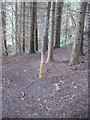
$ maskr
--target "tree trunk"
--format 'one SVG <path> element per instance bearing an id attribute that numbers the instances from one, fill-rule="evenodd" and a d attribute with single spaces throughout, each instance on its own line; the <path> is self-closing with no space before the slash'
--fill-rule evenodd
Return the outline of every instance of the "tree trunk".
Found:
<path id="1" fill-rule="evenodd" d="M 68 11 L 69 13 L 68 9 L 68 5 L 70 4 L 67 4 L 67 11 L 66 15 L 67 13 L 66 18 L 66 23 L 65 36 L 65 47 L 66 45 L 67 40 L 67 36 L 68 32 L 67 34 L 68 30 L 68 19 L 69 15 Z"/>
<path id="2" fill-rule="evenodd" d="M 46 28 L 46 32 L 44 38 L 46 42 L 46 45 L 45 43 L 46 47 L 46 50 L 48 50 L 48 34 L 49 22 L 50 14 L 51 2 L 48 2 L 47 13 L 46 17 L 47 16 Z"/>
<path id="3" fill-rule="evenodd" d="M 14 16 L 13 11 L 13 4 L 12 7 L 12 46 L 14 46 L 14 36 L 13 38 L 14 34 L 14 25 L 13 20 Z"/>
<path id="4" fill-rule="evenodd" d="M 5 50 L 1 52 L 4 52 L 5 55 L 8 56 L 7 46 L 6 37 L 6 8 L 5 3 L 2 3 L 2 27 L 3 35 L 3 39 L 4 49 L 2 50 Z"/>
<path id="5" fill-rule="evenodd" d="M 18 32 L 18 21 L 17 8 L 17 0 L 16 0 L 15 7 L 15 36 L 16 48 L 16 52 L 18 52 L 18 36 L 17 38 Z"/>
<path id="6" fill-rule="evenodd" d="M 38 26 L 36 22 L 36 51 L 38 51 Z"/>
<path id="7" fill-rule="evenodd" d="M 44 36 L 43 45 L 43 49 L 42 50 L 44 54 L 45 54 L 45 53 L 48 48 L 48 30 L 49 24 L 50 12 L 51 2 L 48 2 L 47 13 L 46 12 L 45 23 L 45 27 Z"/>
<path id="8" fill-rule="evenodd" d="M 90 0 L 89 0 L 88 5 L 88 46 L 89 44 L 88 49 L 88 53 L 90 50 L 90 46 L 89 48 L 90 44 Z M 89 69 L 90 71 L 90 60 L 88 64 Z M 89 59 L 90 58 L 90 54 L 88 54 Z"/>
<path id="9" fill-rule="evenodd" d="M 80 55 L 83 56 L 85 55 L 83 51 L 83 38 L 84 40 L 83 35 L 83 30 L 82 33 L 82 37 L 80 49 Z M 83 27 L 83 29 L 84 29 L 84 28 Z"/>
<path id="10" fill-rule="evenodd" d="M 48 50 L 48 55 L 46 63 L 53 62 L 54 61 L 53 52 L 53 48 L 54 36 L 54 32 L 55 18 L 55 2 L 52 2 L 51 9 L 51 14 L 52 12 L 51 16 L 51 20 L 49 21 L 51 21 L 50 28 L 50 40 Z"/>
<path id="11" fill-rule="evenodd" d="M 75 40 L 74 41 L 72 51 L 70 62 L 70 65 L 74 65 L 79 64 L 80 48 L 82 37 L 82 30 L 84 27 L 83 28 L 84 24 L 85 14 L 86 10 L 87 2 L 80 2 L 80 6 L 79 10 L 77 23 L 76 28 Z"/>
<path id="12" fill-rule="evenodd" d="M 23 2 L 23 52 L 25 52 L 25 2 Z"/>
<path id="13" fill-rule="evenodd" d="M 37 18 L 37 2 L 34 2 L 34 7 L 35 13 L 34 14 L 35 18 L 34 29 L 34 43 L 35 51 L 38 51 L 38 31 Z"/>
<path id="14" fill-rule="evenodd" d="M 42 48 L 41 54 L 41 58 L 40 71 L 39 78 L 42 78 L 44 73 L 44 67 L 45 59 L 45 55 L 47 48 L 47 46 L 48 42 L 47 44 L 48 38 L 48 30 L 49 18 L 50 12 L 51 2 L 49 2 L 48 5 L 47 11 L 45 19 L 45 27 L 44 38 Z"/>
<path id="15" fill-rule="evenodd" d="M 34 13 L 35 15 L 34 4 L 35 3 L 31 2 L 31 16 L 30 29 L 30 53 L 35 53 L 34 46 L 34 28 L 35 18 Z"/>
<path id="16" fill-rule="evenodd" d="M 60 40 L 61 26 L 61 20 L 62 12 L 63 2 L 57 2 L 57 12 L 56 25 L 56 33 L 55 44 L 55 48 L 60 48 Z"/>
<path id="17" fill-rule="evenodd" d="M 2 4 L 0 4 L 0 27 L 1 25 L 0 30 L 0 52 L 2 55 L 2 39 L 3 41 L 2 36 L 2 17 L 1 13 L 2 9 Z M 1 69 L 2 69 L 2 68 L 1 67 Z"/>
<path id="18" fill-rule="evenodd" d="M 22 28 L 24 27 L 22 22 L 23 22 L 22 18 L 23 19 L 22 13 L 23 15 L 23 2 L 20 2 L 20 12 L 19 25 L 19 52 L 22 52 L 23 51 L 22 48 L 23 50 L 22 45 Z"/>

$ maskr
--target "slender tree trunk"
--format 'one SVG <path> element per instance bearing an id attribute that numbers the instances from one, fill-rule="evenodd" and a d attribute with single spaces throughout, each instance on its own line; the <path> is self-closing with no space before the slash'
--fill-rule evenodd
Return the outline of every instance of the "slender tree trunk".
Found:
<path id="1" fill-rule="evenodd" d="M 61 26 L 61 22 L 62 12 L 63 2 L 57 2 L 57 12 L 56 25 L 56 33 L 55 44 L 55 48 L 60 48 L 60 40 Z"/>
<path id="2" fill-rule="evenodd" d="M 3 39 L 2 39 L 2 15 L 1 15 L 1 11 L 2 11 L 2 5 L 0 1 L 0 25 L 1 27 L 0 27 L 0 53 L 2 53 L 2 41 Z M 1 69 L 3 69 L 1 68 Z M 3 71 L 1 70 L 1 71 Z M 1 77 L 1 78 L 3 78 Z"/>
<path id="3" fill-rule="evenodd" d="M 46 31 L 46 33 L 44 37 L 45 40 L 46 38 L 45 42 L 46 40 L 46 50 L 48 50 L 48 34 L 49 22 L 50 14 L 51 2 L 48 2 L 47 12 L 47 16 L 46 14 L 47 18 Z"/>
<path id="4" fill-rule="evenodd" d="M 22 24 L 23 20 L 22 21 L 23 17 L 23 2 L 20 2 L 20 12 L 19 25 L 19 36 L 18 34 L 19 38 L 19 52 L 21 52 L 23 51 L 22 48 L 23 50 L 22 45 L 22 29 L 24 26 L 23 22 Z M 24 29 L 25 29 L 25 28 L 24 27 Z"/>
<path id="5" fill-rule="evenodd" d="M 49 22 L 50 14 L 51 2 L 48 2 L 47 13 L 46 12 L 45 23 L 45 28 L 44 35 L 43 46 L 43 50 L 42 50 L 44 54 L 45 54 L 45 53 L 48 48 L 48 32 Z"/>
<path id="6" fill-rule="evenodd" d="M 18 32 L 18 21 L 17 8 L 17 0 L 16 0 L 15 7 L 15 36 L 16 48 L 16 52 L 18 52 L 18 36 L 17 38 Z"/>
<path id="7" fill-rule="evenodd" d="M 48 38 L 48 28 L 49 20 L 49 16 L 50 12 L 51 2 L 49 2 L 48 5 L 48 7 L 45 19 L 45 29 L 44 36 L 43 45 L 41 53 L 41 58 L 40 71 L 39 78 L 42 78 L 44 73 L 44 67 L 45 59 L 45 55 L 47 47 L 46 48 L 47 44 L 46 42 Z"/>
<path id="8" fill-rule="evenodd" d="M 77 23 L 76 28 L 75 40 L 74 41 L 72 51 L 70 62 L 71 65 L 74 65 L 79 64 L 80 48 L 82 37 L 82 29 L 84 28 L 83 25 L 84 27 L 85 14 L 86 10 L 87 2 L 80 2 L 80 6 L 79 10 Z"/>
<path id="9" fill-rule="evenodd" d="M 34 2 L 34 7 L 35 13 L 34 14 L 35 18 L 34 29 L 34 43 L 35 51 L 38 51 L 38 31 L 37 18 L 37 2 Z"/>
<path id="10" fill-rule="evenodd" d="M 68 15 L 69 17 L 68 10 L 68 4 L 67 7 L 67 11 L 66 15 L 67 13 L 66 18 L 66 24 L 65 37 L 65 45 L 66 47 L 67 38 L 68 26 Z"/>
<path id="11" fill-rule="evenodd" d="M 89 0 L 88 5 L 88 45 L 90 45 L 90 0 Z M 90 47 L 88 47 L 88 53 L 90 51 Z M 89 53 L 88 55 L 90 56 Z M 89 64 L 90 66 L 90 63 L 88 63 Z M 90 69 L 89 68 L 89 70 L 90 70 Z"/>
<path id="12" fill-rule="evenodd" d="M 38 51 L 38 26 L 36 22 L 36 51 Z"/>
<path id="13" fill-rule="evenodd" d="M 23 52 L 25 52 L 25 2 L 23 2 Z"/>
<path id="14" fill-rule="evenodd" d="M 8 56 L 7 44 L 6 39 L 6 8 L 5 3 L 2 3 L 2 25 L 3 37 L 4 49 L 3 53 L 4 51 L 5 53 L 5 55 Z"/>
<path id="15" fill-rule="evenodd" d="M 51 35 L 50 33 L 50 40 L 48 50 L 48 55 L 46 63 L 53 62 L 54 61 L 53 52 L 53 48 L 54 36 L 54 32 L 55 18 L 55 2 L 52 2 L 51 8 L 51 12 L 52 12 L 51 18 L 50 31 Z"/>
<path id="16" fill-rule="evenodd" d="M 14 16 L 13 11 L 13 4 L 12 6 L 12 44 L 14 47 L 14 39 L 13 35 L 14 37 L 14 31 L 13 33 L 14 29 L 14 25 L 13 20 Z"/>
<path id="17" fill-rule="evenodd" d="M 71 17 L 72 21 L 73 24 L 74 22 L 74 29 L 76 27 L 76 23 L 73 15 L 70 9 L 69 8 L 69 13 Z"/>
<path id="18" fill-rule="evenodd" d="M 83 39 L 85 39 L 83 38 L 83 30 L 82 30 L 82 40 L 81 39 L 80 54 L 82 56 L 86 55 L 84 54 L 84 52 L 83 52 Z M 84 28 L 83 28 L 84 29 Z"/>
<path id="19" fill-rule="evenodd" d="M 34 14 L 35 14 L 34 4 L 35 3 L 31 2 L 31 17 L 30 30 L 30 53 L 35 53 L 34 46 L 34 30 L 35 18 Z"/>

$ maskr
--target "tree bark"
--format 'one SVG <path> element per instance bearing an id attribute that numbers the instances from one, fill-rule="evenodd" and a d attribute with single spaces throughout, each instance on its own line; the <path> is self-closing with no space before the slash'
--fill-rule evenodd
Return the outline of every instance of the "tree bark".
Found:
<path id="1" fill-rule="evenodd" d="M 80 2 L 80 6 L 79 10 L 77 23 L 76 28 L 75 40 L 74 41 L 71 55 L 70 64 L 71 65 L 75 65 L 79 64 L 80 48 L 82 37 L 82 31 L 84 24 L 85 14 L 86 10 L 87 2 Z"/>
<path id="2" fill-rule="evenodd" d="M 24 51 L 21 49 L 23 49 L 22 44 L 22 35 L 23 23 L 23 19 L 22 21 L 23 17 L 23 2 L 20 2 L 20 12 L 19 25 L 19 52 L 20 52 Z"/>
<path id="3" fill-rule="evenodd" d="M 8 56 L 7 44 L 6 37 L 6 8 L 5 3 L 2 3 L 2 25 L 3 37 L 4 49 L 2 50 L 5 50 L 1 52 L 4 52 L 5 55 Z"/>
<path id="4" fill-rule="evenodd" d="M 31 17 L 30 30 L 30 53 L 35 53 L 34 46 L 34 28 L 35 18 L 34 13 L 35 15 L 34 4 L 35 3 L 31 2 Z"/>
<path id="5" fill-rule="evenodd" d="M 13 11 L 13 4 L 12 7 L 12 44 L 14 47 L 14 37 L 13 39 L 14 33 L 14 25 L 13 20 L 14 16 Z"/>
<path id="6" fill-rule="evenodd" d="M 48 2 L 47 12 L 47 16 L 46 14 L 47 18 L 46 31 L 46 33 L 44 37 L 44 38 L 46 42 L 46 50 L 48 50 L 48 34 L 49 30 L 48 32 L 49 24 L 50 13 L 51 3 L 51 2 Z"/>
<path id="7" fill-rule="evenodd" d="M 43 46 L 42 50 L 44 54 L 48 48 L 48 30 L 49 24 L 50 12 L 51 2 L 48 2 L 47 13 L 46 12 L 45 23 L 45 28 L 44 35 Z"/>
<path id="8" fill-rule="evenodd" d="M 57 2 L 57 12 L 56 25 L 56 33 L 55 44 L 55 48 L 60 48 L 60 40 L 61 26 L 61 22 L 62 12 L 63 2 Z"/>
<path id="9" fill-rule="evenodd" d="M 2 36 L 2 17 L 1 13 L 2 9 L 2 5 L 0 1 L 0 27 L 1 25 L 0 30 L 0 52 L 2 55 L 2 39 L 3 41 Z"/>
<path id="10" fill-rule="evenodd" d="M 18 52 L 18 19 L 17 8 L 18 10 L 17 4 L 17 0 L 16 0 L 15 7 L 15 36 L 16 48 L 16 52 Z"/>
<path id="11" fill-rule="evenodd" d="M 25 52 L 25 2 L 23 2 L 23 52 Z"/>
<path id="12" fill-rule="evenodd" d="M 48 50 L 48 55 L 46 63 L 53 62 L 54 61 L 53 52 L 53 48 L 54 36 L 54 32 L 55 18 L 55 2 L 52 2 L 51 7 L 51 18 L 50 22 L 51 20 L 50 29 L 50 34 L 51 32 L 50 36 L 50 40 Z"/>
<path id="13" fill-rule="evenodd" d="M 67 11 L 66 15 L 67 13 L 66 18 L 66 23 L 65 36 L 65 47 L 66 45 L 68 35 L 67 31 L 68 33 L 68 21 L 69 13 L 68 8 L 69 4 L 67 4 Z"/>
<path id="14" fill-rule="evenodd" d="M 39 78 L 42 78 L 44 73 L 44 67 L 45 59 L 45 55 L 47 48 L 47 46 L 48 42 L 47 44 L 48 38 L 48 30 L 49 18 L 50 12 L 51 2 L 49 2 L 48 5 L 47 11 L 45 19 L 45 27 L 44 38 L 42 48 L 41 54 L 41 58 L 40 71 Z"/>
<path id="15" fill-rule="evenodd" d="M 80 48 L 80 55 L 83 56 L 85 55 L 83 51 L 83 38 L 84 40 L 83 35 L 83 30 L 82 33 L 82 38 Z M 84 29 L 84 28 L 83 27 L 83 29 Z"/>
<path id="16" fill-rule="evenodd" d="M 38 31 L 37 18 L 37 2 L 34 2 L 34 7 L 35 13 L 34 14 L 35 18 L 34 29 L 34 43 L 35 51 L 38 51 Z"/>
<path id="17" fill-rule="evenodd" d="M 89 52 L 90 52 L 90 0 L 89 0 L 88 5 L 88 52 Z M 89 68 L 88 69 L 90 70 L 90 61 L 89 61 L 88 62 L 88 66 Z M 88 61 L 89 59 L 90 58 L 90 54 L 88 53 Z"/>
<path id="18" fill-rule="evenodd" d="M 36 51 L 38 51 L 38 26 L 36 22 Z M 36 21 L 37 22 L 37 21 Z"/>

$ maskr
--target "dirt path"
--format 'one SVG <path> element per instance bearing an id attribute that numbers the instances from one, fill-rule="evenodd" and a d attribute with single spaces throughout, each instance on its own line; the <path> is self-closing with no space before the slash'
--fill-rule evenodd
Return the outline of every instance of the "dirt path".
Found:
<path id="1" fill-rule="evenodd" d="M 15 55 L 9 57 L 3 58 L 3 78 L 2 83 L 3 87 L 2 92 L 2 107 L 3 105 L 2 111 L 3 117 L 14 118 L 21 118 L 19 117 L 26 118 L 72 118 L 76 117 L 77 118 L 84 117 L 84 118 L 88 117 L 88 56 L 87 43 L 85 43 L 85 47 L 84 50 L 86 55 L 85 56 L 80 58 L 81 62 L 79 65 L 73 67 L 68 65 L 70 56 L 71 49 L 72 45 L 71 45 L 67 47 L 54 50 L 54 52 L 55 62 L 51 63 L 52 64 L 45 65 L 45 74 L 43 79 L 38 79 L 40 60 L 40 53 L 36 54 L 28 55 L 27 54 Z"/>

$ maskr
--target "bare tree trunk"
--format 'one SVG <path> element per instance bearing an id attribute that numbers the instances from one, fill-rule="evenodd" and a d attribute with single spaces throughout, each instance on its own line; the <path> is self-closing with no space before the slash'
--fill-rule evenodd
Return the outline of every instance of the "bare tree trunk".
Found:
<path id="1" fill-rule="evenodd" d="M 80 45 L 80 54 L 82 56 L 86 55 L 84 54 L 84 52 L 83 52 L 83 39 L 85 39 L 83 38 L 83 30 L 82 30 L 82 40 L 81 40 L 81 45 Z M 83 28 L 84 29 L 84 28 Z"/>
<path id="2" fill-rule="evenodd" d="M 14 34 L 14 25 L 13 20 L 14 16 L 13 11 L 13 4 L 12 7 L 12 44 L 14 47 L 14 36 L 13 38 Z"/>
<path id="3" fill-rule="evenodd" d="M 36 51 L 38 51 L 38 26 L 36 22 Z M 37 22 L 37 21 L 36 21 Z"/>
<path id="4" fill-rule="evenodd" d="M 44 34 L 44 36 L 43 45 L 42 51 L 45 55 L 45 53 L 48 48 L 48 30 L 49 24 L 50 12 L 51 2 L 48 2 L 47 12 L 45 18 L 45 27 L 44 30 L 45 28 Z"/>
<path id="5" fill-rule="evenodd" d="M 85 14 L 86 10 L 87 2 L 80 2 L 80 6 L 79 10 L 77 23 L 76 28 L 75 40 L 74 41 L 72 51 L 70 62 L 70 65 L 74 65 L 79 64 L 80 48 L 82 37 L 82 31 L 84 24 Z"/>
<path id="6" fill-rule="evenodd" d="M 37 2 L 34 2 L 34 6 L 35 14 L 34 13 L 35 18 L 34 29 L 34 43 L 35 51 L 38 51 L 38 31 L 37 18 Z"/>
<path id="7" fill-rule="evenodd" d="M 46 31 L 46 33 L 44 37 L 44 38 L 46 42 L 45 46 L 46 44 L 46 50 L 48 50 L 48 34 L 49 22 L 50 14 L 51 2 L 48 2 L 47 13 L 46 17 L 47 16 Z"/>
<path id="8" fill-rule="evenodd" d="M 66 24 L 65 37 L 65 45 L 66 47 L 67 38 L 68 26 L 68 15 L 69 17 L 68 12 L 68 4 L 67 7 L 67 11 L 66 15 L 67 13 L 66 18 Z"/>
<path id="9" fill-rule="evenodd" d="M 35 18 L 34 13 L 35 15 L 34 4 L 35 3 L 31 2 L 31 17 L 30 30 L 30 53 L 35 53 L 34 46 L 34 28 Z"/>
<path id="10" fill-rule="evenodd" d="M 1 51 L 6 53 L 4 53 L 7 57 L 8 55 L 7 47 L 6 36 L 6 8 L 5 3 L 2 3 L 2 25 L 3 37 L 4 49 L 3 50 L 5 51 Z"/>
<path id="11" fill-rule="evenodd" d="M 16 48 L 16 52 L 18 52 L 18 39 L 17 34 L 18 36 L 18 29 L 17 31 L 18 27 L 18 21 L 17 8 L 17 0 L 16 0 L 15 7 L 15 36 Z"/>
<path id="12" fill-rule="evenodd" d="M 55 18 L 55 2 L 52 2 L 51 9 L 52 15 L 51 13 L 51 18 L 50 22 L 51 20 L 50 29 L 50 34 L 51 32 L 50 36 L 50 40 L 48 50 L 48 55 L 46 63 L 53 62 L 54 61 L 53 52 L 53 48 L 54 36 L 54 32 Z"/>
<path id="13" fill-rule="evenodd" d="M 25 52 L 25 2 L 23 2 L 23 52 Z"/>
<path id="14" fill-rule="evenodd" d="M 40 71 L 39 78 L 42 78 L 44 73 L 44 67 L 45 59 L 45 55 L 47 47 L 48 42 L 47 44 L 48 38 L 48 28 L 49 20 L 49 16 L 50 12 L 51 2 L 49 2 L 48 5 L 47 11 L 45 19 L 45 27 L 44 38 L 42 48 L 41 54 L 41 58 Z"/>
<path id="15" fill-rule="evenodd" d="M 22 23 L 23 22 L 22 18 L 23 20 L 23 15 L 22 17 L 23 11 L 23 4 L 24 3 L 20 2 L 20 12 L 19 25 L 19 37 L 18 35 L 19 39 L 19 52 L 20 52 L 24 51 L 22 49 L 22 28 L 24 27 Z"/>
<path id="16" fill-rule="evenodd" d="M 56 25 L 56 33 L 55 44 L 55 48 L 60 48 L 60 40 L 61 26 L 61 22 L 62 12 L 63 2 L 57 2 L 57 12 Z"/>
<path id="17" fill-rule="evenodd" d="M 90 0 L 89 0 L 88 5 L 88 44 L 89 46 L 90 44 Z M 88 46 L 88 53 L 90 51 L 90 47 Z M 88 54 L 89 59 L 90 58 L 90 54 Z M 88 63 L 89 64 L 90 66 L 90 63 Z M 89 69 L 90 71 L 90 68 Z"/>
<path id="18" fill-rule="evenodd" d="M 0 30 L 0 52 L 2 55 L 2 39 L 3 41 L 2 36 L 2 17 L 1 13 L 2 9 L 2 5 L 0 1 L 0 27 L 1 25 Z"/>

